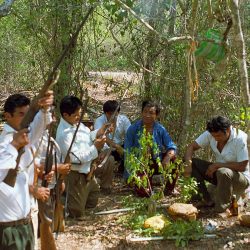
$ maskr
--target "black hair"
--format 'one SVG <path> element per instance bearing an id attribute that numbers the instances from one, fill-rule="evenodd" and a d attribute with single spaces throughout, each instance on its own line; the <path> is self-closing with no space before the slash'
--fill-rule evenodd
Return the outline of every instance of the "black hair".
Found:
<path id="1" fill-rule="evenodd" d="M 221 116 L 215 116 L 217 117 L 213 117 L 211 121 L 207 122 L 207 126 L 206 130 L 211 133 L 212 132 L 217 132 L 221 131 L 225 133 L 228 128 L 230 128 L 231 124 L 231 123 L 228 118 Z"/>
<path id="2" fill-rule="evenodd" d="M 145 100 L 144 102 L 143 100 L 142 107 L 142 113 L 145 107 L 154 107 L 156 110 L 156 114 L 157 116 L 160 112 L 160 108 L 158 104 L 154 102 L 149 100 Z"/>
<path id="3" fill-rule="evenodd" d="M 118 107 L 117 113 L 118 112 L 120 111 L 120 107 L 117 101 L 115 100 L 110 100 L 106 101 L 103 105 L 103 111 L 104 113 L 111 112 L 112 112 L 112 113 L 116 111 L 117 107 Z"/>
<path id="4" fill-rule="evenodd" d="M 82 103 L 80 99 L 78 97 L 72 96 L 66 96 L 61 100 L 60 105 L 60 112 L 63 117 L 63 113 L 67 113 L 69 115 L 73 114 L 75 112 L 80 108 L 82 107 Z"/>
<path id="5" fill-rule="evenodd" d="M 22 107 L 30 105 L 30 99 L 24 95 L 22 94 L 14 94 L 10 96 L 9 96 L 6 101 L 4 105 L 4 112 L 8 112 L 8 113 L 12 114 L 14 113 L 16 108 Z"/>

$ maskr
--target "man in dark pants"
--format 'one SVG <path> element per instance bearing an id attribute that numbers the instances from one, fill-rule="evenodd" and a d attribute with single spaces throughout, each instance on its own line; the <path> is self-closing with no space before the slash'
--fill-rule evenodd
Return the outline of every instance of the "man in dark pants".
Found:
<path id="1" fill-rule="evenodd" d="M 31 219 L 33 204 L 32 199 L 33 197 L 45 200 L 49 197 L 49 190 L 39 189 L 33 185 L 34 173 L 33 156 L 32 151 L 35 147 L 34 145 L 39 141 L 45 128 L 50 116 L 48 109 L 53 102 L 53 92 L 48 91 L 45 96 L 38 101 L 42 109 L 38 112 L 30 125 L 30 134 L 27 129 L 20 130 L 22 121 L 25 115 L 29 110 L 30 100 L 25 96 L 21 94 L 16 94 L 9 96 L 4 105 L 4 115 L 6 122 L 0 137 L 0 223 L 0 249 L 34 249 L 34 233 Z M 14 187 L 11 186 L 5 179 L 10 170 L 16 168 L 18 162 L 18 169 Z M 17 160 L 18 154 L 18 150 L 24 147 L 24 151 L 19 160 Z"/>
<path id="2" fill-rule="evenodd" d="M 107 139 L 106 145 L 103 147 L 106 149 L 110 147 L 112 147 L 112 154 L 115 160 L 119 165 L 118 167 L 118 171 L 123 174 L 124 168 L 124 151 L 123 147 L 125 136 L 126 133 L 128 128 L 131 124 L 130 121 L 126 115 L 120 114 L 120 110 L 119 103 L 115 100 L 107 100 L 103 105 L 103 114 L 95 120 L 94 129 L 98 129 L 102 127 L 105 123 L 109 122 L 113 123 L 115 128 L 115 132 L 113 138 L 110 138 L 113 136 L 111 135 Z M 115 112 L 116 110 L 116 115 L 114 118 L 113 116 Z M 112 122 L 111 118 L 113 118 Z"/>
<path id="3" fill-rule="evenodd" d="M 207 130 L 202 134 L 192 143 L 188 147 L 185 154 L 184 159 L 186 163 L 185 176 L 191 176 L 196 178 L 200 192 L 203 196 L 203 200 L 197 204 L 200 206 L 212 206 L 215 202 L 215 212 L 224 212 L 230 205 L 233 193 L 238 197 L 243 194 L 249 185 L 250 181 L 247 142 L 247 135 L 242 131 L 232 127 L 230 121 L 226 118 L 221 116 L 217 116 L 207 123 Z M 214 163 L 195 158 L 192 157 L 195 151 L 208 146 L 210 146 L 216 158 L 216 162 Z M 215 185 L 216 187 L 215 196 L 212 200 L 205 184 L 205 180 Z"/>
<path id="4" fill-rule="evenodd" d="M 9 215 L 10 216 L 9 220 L 5 219 L 3 214 L 0 215 L 1 219 L 0 226 L 0 249 L 33 249 L 34 245 L 34 236 L 31 219 L 28 209 L 26 213 L 24 210 L 24 216 L 20 215 L 13 216 Z M 24 129 L 15 134 L 11 143 L 9 144 L 0 144 L 0 163 L 13 165 L 14 168 L 15 162 L 17 155 L 17 150 L 22 147 L 28 144 L 29 142 L 27 134 L 27 129 Z M 20 191 L 20 196 L 29 199 L 28 185 L 22 187 L 18 185 L 20 183 L 16 183 L 16 188 L 18 191 L 18 186 L 22 188 Z M 6 190 L 5 194 L 0 194 L 0 197 L 8 199 L 10 198 L 13 199 L 13 197 L 9 197 L 8 190 Z M 5 185 L 7 184 L 0 183 L 0 186 Z M 16 216 L 22 217 L 22 219 L 17 218 Z M 20 182 L 19 177 L 16 182 Z M 1 211 L 2 214 L 5 211 Z"/>
<path id="5" fill-rule="evenodd" d="M 160 111 L 159 107 L 155 102 L 149 101 L 144 101 L 142 104 L 142 118 L 130 126 L 127 131 L 125 139 L 125 149 L 126 151 L 125 156 L 134 148 L 140 148 L 139 140 L 142 133 L 143 129 L 145 129 L 147 133 L 152 134 L 153 140 L 156 144 L 159 150 L 159 157 L 163 166 L 168 169 L 170 162 L 173 162 L 176 156 L 176 151 L 177 147 L 172 140 L 165 127 L 162 126 L 157 120 Z M 166 183 L 166 187 L 164 191 L 165 195 L 171 195 L 174 190 L 178 174 L 177 173 L 177 169 L 173 169 L 173 170 L 170 174 L 172 177 L 172 182 L 168 181 Z M 146 192 L 141 188 L 137 188 L 136 191 L 139 196 L 148 196 Z M 155 169 L 155 174 L 158 171 L 156 162 L 155 161 L 157 156 L 153 156 L 154 162 L 150 167 Z M 127 179 L 129 175 L 127 169 L 125 169 L 124 178 Z M 129 166 L 126 167 L 129 168 Z"/>
<path id="6" fill-rule="evenodd" d="M 100 189 L 98 184 L 94 176 L 88 182 L 87 176 L 90 171 L 92 161 L 98 158 L 98 153 L 103 147 L 107 139 L 103 136 L 106 131 L 106 125 L 102 126 L 99 130 L 92 131 L 83 124 L 81 122 L 70 153 L 71 171 L 67 177 L 66 182 L 69 187 L 68 196 L 68 204 L 67 202 L 70 217 L 72 217 L 78 220 L 82 220 L 85 214 L 85 208 L 95 207 L 97 205 Z M 57 130 L 56 139 L 61 148 L 63 158 L 65 158 L 81 116 L 82 108 L 82 102 L 76 96 L 66 96 L 61 100 L 60 107 L 61 118 Z"/>

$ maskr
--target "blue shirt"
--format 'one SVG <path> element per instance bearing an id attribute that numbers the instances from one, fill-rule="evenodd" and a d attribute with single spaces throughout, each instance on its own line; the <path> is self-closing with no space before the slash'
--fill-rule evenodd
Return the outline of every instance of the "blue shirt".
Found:
<path id="1" fill-rule="evenodd" d="M 153 126 L 153 139 L 154 143 L 156 143 L 160 151 L 159 156 L 162 161 L 162 154 L 172 149 L 176 151 L 177 148 L 167 131 L 160 123 L 156 122 L 155 122 Z M 128 129 L 126 134 L 124 146 L 125 150 L 130 151 L 131 148 L 138 148 L 140 147 L 139 142 L 139 137 L 141 133 L 142 135 L 143 129 L 143 125 L 142 120 L 139 120 L 131 125 Z"/>

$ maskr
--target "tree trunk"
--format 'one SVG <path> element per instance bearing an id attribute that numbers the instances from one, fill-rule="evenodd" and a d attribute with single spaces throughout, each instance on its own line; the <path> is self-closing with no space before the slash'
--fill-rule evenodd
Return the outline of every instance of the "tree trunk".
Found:
<path id="1" fill-rule="evenodd" d="M 176 0 L 173 0 L 172 5 L 171 3 L 170 18 L 169 30 L 168 32 L 170 36 L 174 35 L 175 34 L 175 30 L 176 14 Z"/>
<path id="2" fill-rule="evenodd" d="M 146 39 L 147 45 L 147 52 L 145 60 L 145 65 L 144 65 L 148 70 L 153 71 L 153 67 L 155 59 L 155 55 L 157 48 L 159 38 L 154 32 L 150 31 L 149 32 Z M 144 94 L 146 99 L 150 98 L 151 91 L 151 86 L 153 83 L 152 74 L 148 71 L 144 70 L 143 74 L 144 82 Z M 150 16 L 152 17 L 156 17 L 158 13 L 158 8 L 159 0 L 154 0 L 151 7 Z M 150 26 L 152 26 L 155 30 L 157 26 L 157 25 L 156 21 L 152 18 L 149 22 Z"/>
<path id="3" fill-rule="evenodd" d="M 250 103 L 249 86 L 248 78 L 248 74 L 246 60 L 246 51 L 244 39 L 242 30 L 240 17 L 238 0 L 231 0 L 230 2 L 232 14 L 233 22 L 233 26 L 235 34 L 235 38 L 234 41 L 237 58 L 238 62 L 238 66 L 241 83 L 242 93 L 243 102 L 246 107 L 249 107 Z"/>
<path id="4" fill-rule="evenodd" d="M 243 103 L 245 107 L 247 123 L 248 143 L 248 151 L 250 155 L 250 120 L 248 119 L 249 113 L 248 115 L 249 110 L 250 100 L 249 88 L 248 75 L 246 59 L 247 58 L 245 44 L 242 30 L 240 17 L 239 6 L 239 1 L 237 0 L 231 0 L 230 2 L 230 6 L 232 15 L 234 32 L 235 32 L 235 37 L 234 42 L 238 63 L 238 67 L 241 84 L 241 94 L 243 101 Z"/>
<path id="5" fill-rule="evenodd" d="M 182 129 L 180 135 L 178 139 L 178 144 L 182 145 L 184 143 L 187 133 L 188 126 L 190 125 L 190 119 L 192 100 L 192 65 L 193 61 L 192 59 L 193 55 L 193 51 L 190 49 L 187 54 L 187 67 L 186 84 L 184 87 L 184 91 L 183 110 L 181 122 L 182 122 Z M 194 38 L 196 25 L 196 19 L 198 7 L 198 0 L 194 0 L 193 2 L 192 9 L 192 13 L 191 18 L 189 24 L 189 30 L 190 34 L 194 40 Z"/>

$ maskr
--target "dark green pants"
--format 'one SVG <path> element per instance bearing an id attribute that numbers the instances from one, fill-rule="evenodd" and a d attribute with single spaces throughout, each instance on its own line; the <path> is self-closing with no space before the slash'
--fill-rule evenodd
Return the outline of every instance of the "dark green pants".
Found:
<path id="1" fill-rule="evenodd" d="M 85 174 L 81 174 L 75 171 L 69 171 L 71 172 L 67 175 L 66 184 L 69 185 L 66 189 L 68 190 L 68 201 L 67 208 L 69 212 L 70 217 L 75 217 L 75 218 L 84 216 L 85 214 L 85 208 L 92 208 L 96 206 L 97 205 L 100 191 L 99 185 L 97 183 L 95 178 L 94 178 L 87 182 L 86 180 L 86 176 Z"/>
<path id="2" fill-rule="evenodd" d="M 212 198 L 215 202 L 215 209 L 219 212 L 223 211 L 230 206 L 232 195 L 235 194 L 239 197 L 242 195 L 249 185 L 247 178 L 241 172 L 235 171 L 225 167 L 224 168 L 220 168 L 214 173 L 212 179 L 205 174 L 208 168 L 212 163 L 210 162 L 195 158 L 192 158 L 192 177 L 195 177 L 198 183 L 199 192 L 202 193 L 204 200 L 209 201 L 211 200 L 210 194 L 208 192 L 205 182 L 205 180 L 211 183 L 216 186 L 215 193 L 215 197 Z"/>
<path id="3" fill-rule="evenodd" d="M 34 248 L 34 236 L 33 227 L 31 223 L 30 224 L 14 226 L 10 227 L 4 226 L 0 226 L 0 249 L 3 250 L 33 250 Z"/>

